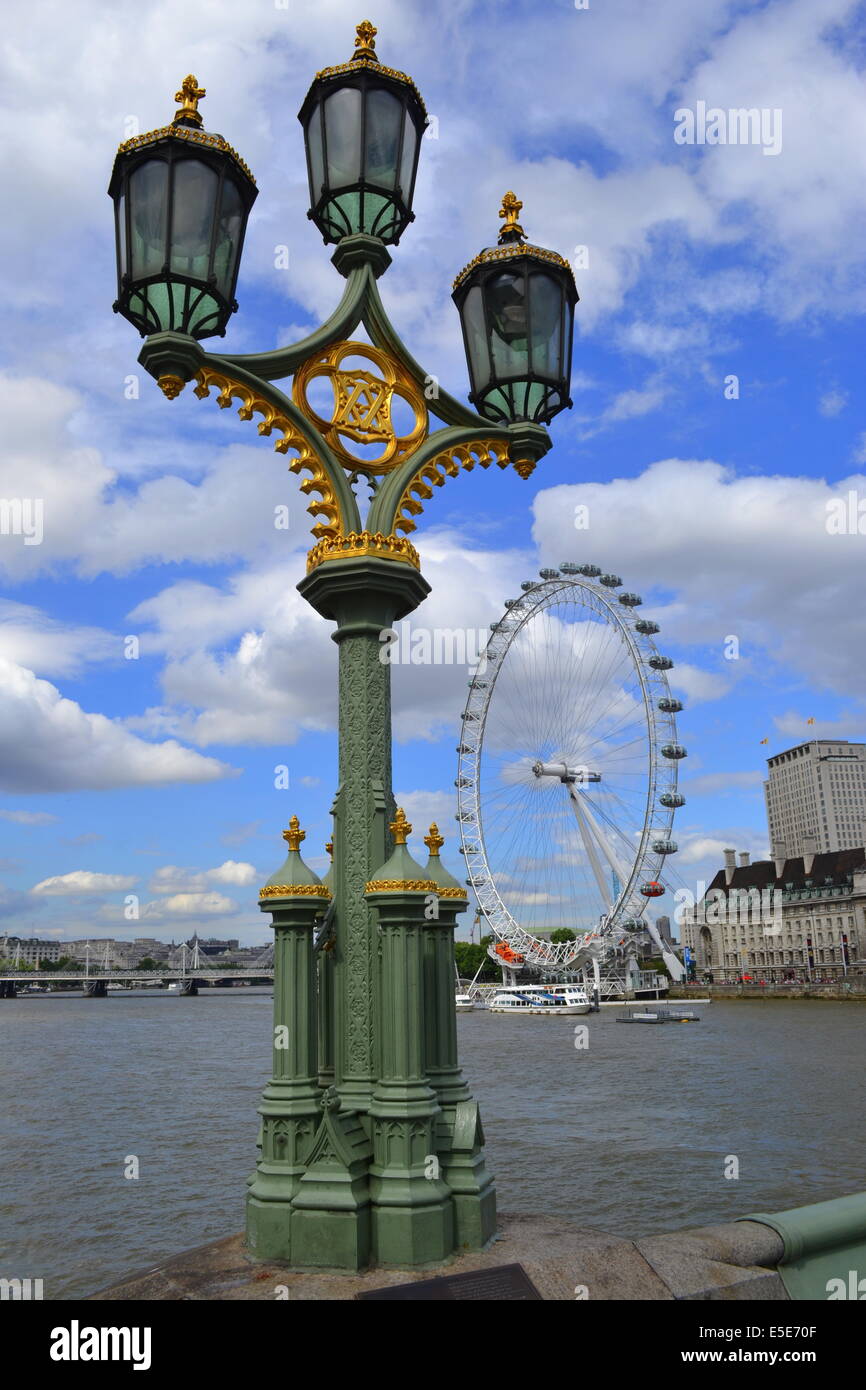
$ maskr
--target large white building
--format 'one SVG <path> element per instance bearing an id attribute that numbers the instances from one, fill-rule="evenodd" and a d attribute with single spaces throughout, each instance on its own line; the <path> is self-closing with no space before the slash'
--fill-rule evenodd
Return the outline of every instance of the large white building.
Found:
<path id="1" fill-rule="evenodd" d="M 768 758 L 768 778 L 764 785 L 770 842 L 774 854 L 797 858 L 813 848 L 822 853 L 866 846 L 866 744 L 837 740 L 813 740 Z"/>
<path id="2" fill-rule="evenodd" d="M 725 867 L 716 874 L 699 903 L 685 908 L 679 915 L 682 944 L 692 952 L 699 980 L 709 973 L 715 982 L 735 981 L 744 976 L 769 982 L 831 980 L 866 971 L 866 850 L 861 848 L 820 854 L 809 851 L 803 856 L 750 863 L 748 854 L 742 853 L 737 865 L 734 849 L 725 850 Z"/>

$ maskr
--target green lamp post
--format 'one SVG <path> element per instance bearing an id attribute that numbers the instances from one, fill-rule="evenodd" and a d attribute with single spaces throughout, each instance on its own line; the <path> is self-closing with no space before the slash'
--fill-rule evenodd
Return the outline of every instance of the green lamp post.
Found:
<path id="1" fill-rule="evenodd" d="M 246 218 L 256 194 L 251 174 L 223 138 L 204 133 L 196 104 L 204 94 L 191 75 L 183 84 L 173 125 L 120 147 L 109 191 L 116 205 L 119 292 L 116 307 L 146 336 L 139 360 L 172 400 L 191 382 L 196 396 L 232 406 L 283 454 L 309 502 L 314 540 L 298 590 L 333 627 L 339 654 L 339 771 L 333 806 L 332 862 L 323 884 L 303 864 L 296 818 L 286 833 L 290 856 L 261 892 L 260 907 L 272 914 L 275 934 L 274 1074 L 262 1097 L 261 1155 L 247 1197 L 248 1248 L 254 1257 L 301 1267 L 363 1268 L 371 1263 L 414 1265 L 442 1260 L 454 1250 L 481 1247 L 495 1234 L 495 1193 L 485 1165 L 480 1115 L 458 1068 L 452 933 L 466 894 L 440 862 L 438 829 L 430 827 L 428 865 L 416 864 L 405 845 L 409 828 L 392 793 L 390 671 L 380 638 L 429 593 L 410 534 L 433 491 L 462 472 L 495 464 L 526 479 L 552 444 L 544 426 L 568 400 L 575 285 L 568 264 L 558 254 L 525 244 L 513 193 L 503 200 L 503 244 L 474 258 L 455 283 L 477 413 L 442 390 L 429 401 L 426 374 L 389 323 L 376 284 L 412 217 L 412 198 L 426 114 L 411 78 L 378 62 L 373 25 L 362 23 L 350 61 L 318 74 L 301 109 L 310 185 L 310 213 L 347 285 L 329 320 L 298 343 L 263 353 L 218 355 L 204 351 L 199 339 L 222 332 L 231 313 Z M 412 425 L 399 435 L 391 417 L 397 398 L 408 406 Z M 323 379 L 334 397 L 330 409 L 321 406 Z M 372 496 L 363 510 L 358 493 L 364 480 Z M 362 323 L 370 341 L 352 339 Z"/>

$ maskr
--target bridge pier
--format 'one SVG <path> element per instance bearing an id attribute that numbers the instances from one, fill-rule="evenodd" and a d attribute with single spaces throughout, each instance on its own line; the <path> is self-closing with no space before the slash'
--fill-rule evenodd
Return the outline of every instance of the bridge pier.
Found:
<path id="1" fill-rule="evenodd" d="M 193 979 L 181 981 L 179 993 L 183 997 L 197 996 L 199 992 L 197 982 Z"/>
<path id="2" fill-rule="evenodd" d="M 0 999 L 13 999 L 17 997 L 16 981 L 12 980 L 0 981 Z"/>
<path id="3" fill-rule="evenodd" d="M 85 982 L 84 989 L 84 996 L 90 998 L 105 998 L 107 995 L 107 986 L 105 980 L 93 980 Z"/>

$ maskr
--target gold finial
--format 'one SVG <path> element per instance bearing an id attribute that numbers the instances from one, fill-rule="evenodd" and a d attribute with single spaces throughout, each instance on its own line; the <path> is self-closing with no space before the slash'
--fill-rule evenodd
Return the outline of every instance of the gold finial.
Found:
<path id="1" fill-rule="evenodd" d="M 405 845 L 408 836 L 412 831 L 413 827 L 407 820 L 404 812 L 402 808 L 398 808 L 396 812 L 395 819 L 389 826 L 394 838 L 395 846 Z"/>
<path id="2" fill-rule="evenodd" d="M 365 20 L 356 27 L 355 51 L 352 60 L 367 59 L 378 62 L 375 50 L 375 37 L 378 31 L 369 20 Z"/>
<path id="3" fill-rule="evenodd" d="M 325 849 L 329 856 L 333 859 L 334 844 L 332 839 L 325 844 Z"/>
<path id="4" fill-rule="evenodd" d="M 440 833 L 436 822 L 431 824 L 428 836 L 424 837 L 424 843 L 428 848 L 431 856 L 438 856 L 441 848 L 444 844 L 444 838 Z"/>
<path id="5" fill-rule="evenodd" d="M 298 852 L 301 842 L 306 838 L 305 832 L 300 829 L 300 824 L 297 815 L 293 815 L 290 820 L 289 828 L 283 832 L 283 837 L 287 842 L 291 852 Z"/>
<path id="6" fill-rule="evenodd" d="M 525 239 L 526 235 L 517 219 L 523 205 L 513 191 L 508 191 L 504 196 L 498 217 L 505 219 L 499 234 L 499 244 L 503 244 L 520 239 Z"/>
<path id="7" fill-rule="evenodd" d="M 190 73 L 184 78 L 180 90 L 175 93 L 175 101 L 183 103 L 176 112 L 172 123 L 181 121 L 199 127 L 203 124 L 202 116 L 198 109 L 198 101 L 206 95 L 205 89 L 198 86 L 197 78 Z"/>

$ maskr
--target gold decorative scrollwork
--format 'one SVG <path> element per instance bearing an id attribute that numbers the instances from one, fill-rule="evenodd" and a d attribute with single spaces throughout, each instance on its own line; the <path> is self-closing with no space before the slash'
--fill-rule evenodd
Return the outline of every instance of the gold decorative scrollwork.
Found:
<path id="1" fill-rule="evenodd" d="M 292 420 L 249 386 L 222 373 L 203 367 L 196 373 L 194 394 L 201 399 L 208 398 L 212 387 L 217 390 L 217 403 L 222 409 L 229 408 L 235 399 L 241 402 L 237 413 L 242 420 L 252 420 L 256 412 L 264 418 L 256 424 L 259 435 L 270 436 L 275 429 L 281 434 L 274 444 L 275 451 L 285 455 L 292 449 L 298 456 L 289 460 L 289 470 L 296 474 L 306 471 L 313 475 L 300 480 L 301 491 L 306 495 L 318 493 L 320 497 L 309 502 L 307 508 L 311 515 L 325 518 L 312 527 L 312 533 L 320 540 L 336 537 L 341 533 L 343 521 L 339 501 L 323 464 Z"/>
<path id="2" fill-rule="evenodd" d="M 419 386 L 400 364 L 380 349 L 363 342 L 342 341 L 313 356 L 298 369 L 293 382 L 293 400 L 304 415 L 323 436 L 333 452 L 348 470 L 374 476 L 389 472 L 417 448 L 427 436 L 429 424 L 427 407 Z M 328 420 L 322 417 L 308 400 L 308 387 L 320 377 L 330 382 L 335 400 Z M 395 396 L 404 400 L 412 409 L 414 416 L 412 430 L 405 436 L 397 436 L 391 417 L 392 400 Z M 363 446 L 380 445 L 383 450 L 378 458 L 356 455 L 345 445 L 346 438 Z M 355 366 L 345 369 L 341 366 L 348 358 L 357 358 L 371 362 L 376 370 L 371 372 Z"/>
<path id="3" fill-rule="evenodd" d="M 277 885 L 265 886 L 260 890 L 259 899 L 264 899 L 278 897 L 307 896 L 325 899 L 331 899 L 331 893 L 324 885 L 310 884 L 302 884 L 300 885 Z"/>
<path id="4" fill-rule="evenodd" d="M 396 892 L 420 892 L 440 894 L 440 890 L 435 882 L 431 880 L 375 880 L 366 883 L 365 893 Z"/>
<path id="5" fill-rule="evenodd" d="M 325 560 L 371 555 L 381 558 L 403 561 L 420 570 L 420 557 L 414 546 L 404 537 L 364 531 L 360 533 L 353 532 L 320 540 L 308 553 L 307 568 L 308 573 Z"/>
<path id="6" fill-rule="evenodd" d="M 508 441 L 484 439 L 473 442 L 449 446 L 422 465 L 406 486 L 398 504 L 393 530 L 408 533 L 417 528 L 413 518 L 423 511 L 423 504 L 433 496 L 432 488 L 443 486 L 447 477 L 455 477 L 462 470 L 471 471 L 477 464 L 486 469 L 495 461 L 500 468 L 506 468 L 510 462 Z"/>

